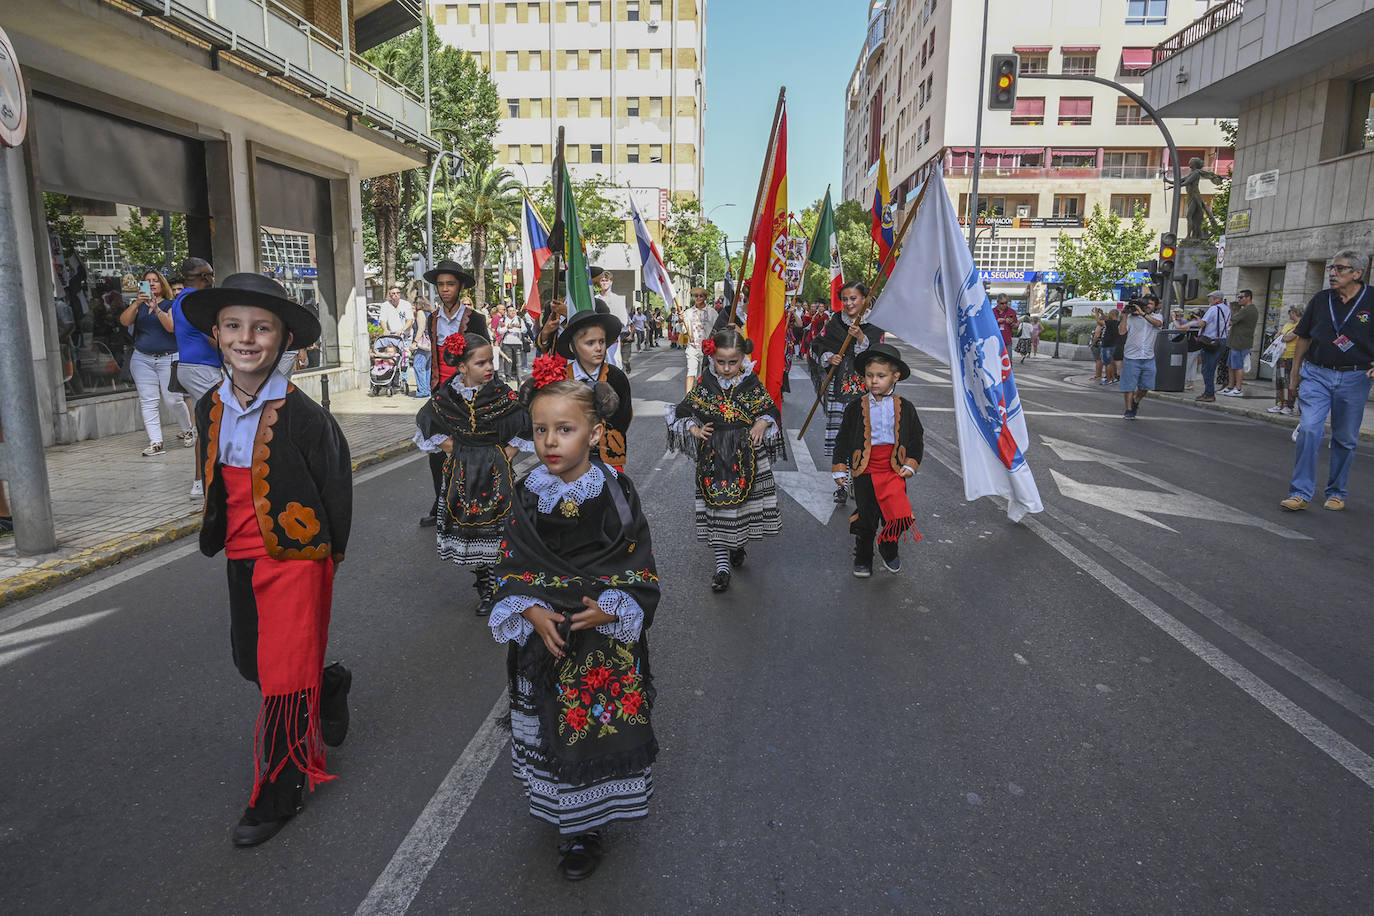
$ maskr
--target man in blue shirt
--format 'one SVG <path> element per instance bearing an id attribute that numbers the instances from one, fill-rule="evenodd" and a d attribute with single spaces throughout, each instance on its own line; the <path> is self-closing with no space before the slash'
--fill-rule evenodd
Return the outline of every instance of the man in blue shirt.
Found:
<path id="1" fill-rule="evenodd" d="M 1327 266 L 1329 288 L 1312 297 L 1293 332 L 1297 337 L 1290 386 L 1295 391 L 1302 418 L 1296 441 L 1296 458 L 1288 496 L 1279 505 L 1289 511 L 1303 511 L 1314 497 L 1317 461 L 1328 416 L 1331 424 L 1330 466 L 1323 507 L 1336 512 L 1345 509 L 1348 483 L 1363 414 L 1374 380 L 1374 296 L 1369 295 L 1365 281 L 1368 265 L 1366 256 L 1350 249 L 1338 252 Z"/>

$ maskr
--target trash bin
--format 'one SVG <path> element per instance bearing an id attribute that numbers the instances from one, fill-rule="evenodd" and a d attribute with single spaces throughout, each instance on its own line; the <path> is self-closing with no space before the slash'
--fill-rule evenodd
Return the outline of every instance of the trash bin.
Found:
<path id="1" fill-rule="evenodd" d="M 1167 330 L 1158 335 L 1156 349 L 1156 378 L 1155 391 L 1181 392 L 1185 389 L 1187 359 L 1189 355 L 1187 343 L 1196 330 Z"/>

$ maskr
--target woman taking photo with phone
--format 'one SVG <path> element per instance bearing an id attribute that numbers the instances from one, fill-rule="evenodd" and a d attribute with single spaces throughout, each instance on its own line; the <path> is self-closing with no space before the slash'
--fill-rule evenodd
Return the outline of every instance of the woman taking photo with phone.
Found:
<path id="1" fill-rule="evenodd" d="M 164 455 L 160 405 L 166 405 L 181 428 L 179 438 L 184 446 L 191 447 L 196 441 L 189 412 L 182 396 L 170 390 L 171 368 L 178 349 L 173 327 L 171 288 L 163 274 L 155 269 L 145 270 L 136 299 L 120 314 L 120 321 L 133 337 L 135 350 L 130 359 L 130 370 L 138 392 L 143 423 L 150 443 L 141 454 L 150 457 Z"/>

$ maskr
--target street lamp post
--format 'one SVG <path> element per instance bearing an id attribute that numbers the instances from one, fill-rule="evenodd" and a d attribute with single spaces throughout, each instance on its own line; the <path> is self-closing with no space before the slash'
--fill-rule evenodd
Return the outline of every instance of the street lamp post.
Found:
<path id="1" fill-rule="evenodd" d="M 426 264 L 428 269 L 432 269 L 434 265 L 434 252 L 432 218 L 432 201 L 438 169 L 445 158 L 451 158 L 453 162 L 451 174 L 454 179 L 461 179 L 465 174 L 463 161 L 457 152 L 449 150 L 441 150 L 435 155 L 431 168 L 428 180 L 426 202 Z M 431 284 L 429 292 L 432 301 L 436 293 Z"/>
<path id="2" fill-rule="evenodd" d="M 709 250 L 704 248 L 703 253 L 703 261 L 702 288 L 708 288 L 708 273 L 707 269 Z M 710 222 L 710 214 L 721 208 L 734 207 L 735 203 L 723 203 L 712 207 L 703 220 L 703 225 Z"/>

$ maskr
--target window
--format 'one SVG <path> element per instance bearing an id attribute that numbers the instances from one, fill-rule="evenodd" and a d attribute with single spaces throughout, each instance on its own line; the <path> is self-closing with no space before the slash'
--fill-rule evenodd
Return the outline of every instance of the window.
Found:
<path id="1" fill-rule="evenodd" d="M 1374 78 L 1358 81 L 1353 87 L 1351 113 L 1345 146 L 1345 152 L 1356 152 L 1361 150 L 1374 148 Z"/>
<path id="2" fill-rule="evenodd" d="M 532 145 L 530 148 L 530 164 L 542 164 L 544 161 L 544 147 L 541 145 Z"/>
<path id="3" fill-rule="evenodd" d="M 1096 52 L 1065 52 L 1063 59 L 1063 66 L 1062 70 L 1063 74 L 1080 75 L 1095 75 L 1096 69 Z"/>
<path id="4" fill-rule="evenodd" d="M 537 3 L 528 3 L 528 22 L 537 24 L 541 22 L 540 13 L 540 5 Z"/>
<path id="5" fill-rule="evenodd" d="M 1139 125 L 1152 123 L 1150 119 L 1138 104 L 1128 98 L 1120 98 L 1117 103 L 1116 118 L 1116 125 Z"/>
<path id="6" fill-rule="evenodd" d="M 626 0 L 626 21 L 639 21 L 639 4 L 638 0 Z"/>
<path id="7" fill-rule="evenodd" d="M 543 99 L 534 98 L 529 100 L 529 117 L 534 118 L 540 118 L 544 117 Z"/>
<path id="8" fill-rule="evenodd" d="M 1051 153 L 1051 168 L 1060 170 L 1093 169 L 1097 167 L 1096 151 L 1088 151 L 1058 150 Z"/>
<path id="9" fill-rule="evenodd" d="M 663 159 L 663 147 L 660 145 L 651 145 L 649 148 L 649 163 L 662 163 Z"/>
<path id="10" fill-rule="evenodd" d="M 504 3 L 504 21 L 508 23 L 513 23 L 517 22 L 518 16 L 518 4 L 513 2 Z"/>
<path id="11" fill-rule="evenodd" d="M 543 51 L 531 51 L 529 54 L 529 71 L 542 71 Z"/>
<path id="12" fill-rule="evenodd" d="M 579 4 L 574 0 L 569 0 L 565 6 L 565 17 L 568 22 L 574 22 L 579 21 Z"/>
<path id="13" fill-rule="evenodd" d="M 975 241 L 974 259 L 981 270 L 1034 270 L 1036 242 L 1034 238 L 993 238 L 981 237 Z"/>
<path id="14" fill-rule="evenodd" d="M 510 145 L 506 147 L 507 153 L 507 159 L 511 162 L 521 162 L 521 149 L 519 145 Z"/>
<path id="15" fill-rule="evenodd" d="M 475 3 L 468 4 L 468 22 L 471 24 L 480 24 L 482 21 L 482 14 L 483 6 Z"/>
<path id="16" fill-rule="evenodd" d="M 588 61 L 588 70 L 598 71 L 603 69 L 603 53 L 608 54 L 608 51 L 600 50 L 594 50 L 589 54 Z"/>
<path id="17" fill-rule="evenodd" d="M 640 149 L 638 145 L 629 145 L 626 149 L 626 162 L 632 164 L 636 164 L 640 162 Z"/>
<path id="18" fill-rule="evenodd" d="M 596 118 L 600 118 L 604 116 L 603 99 L 599 98 L 590 98 L 587 100 L 588 104 L 587 109 L 587 117 Z"/>
<path id="19" fill-rule="evenodd" d="M 659 70 L 663 69 L 663 50 L 659 49 L 652 49 L 649 53 L 649 68 L 653 70 Z"/>
<path id="20" fill-rule="evenodd" d="M 1128 0 L 1127 5 L 1126 25 L 1165 25 L 1167 20 L 1167 0 Z"/>
<path id="21" fill-rule="evenodd" d="M 634 49 L 629 49 L 626 53 L 626 70 L 639 70 L 639 52 Z"/>
<path id="22" fill-rule="evenodd" d="M 602 4 L 594 0 L 588 4 L 588 21 L 595 24 L 602 22 Z"/>
<path id="23" fill-rule="evenodd" d="M 1044 123 L 1045 97 L 1018 97 L 1011 115 L 1011 124 L 1023 126 L 1039 126 Z"/>
<path id="24" fill-rule="evenodd" d="M 511 118 L 517 118 L 521 117 L 520 104 L 520 99 L 508 99 L 507 104 L 508 116 Z"/>
<path id="25" fill-rule="evenodd" d="M 636 97 L 629 97 L 626 103 L 626 113 L 627 117 L 636 118 L 640 116 L 640 100 Z"/>
<path id="26" fill-rule="evenodd" d="M 1020 62 L 1019 73 L 1048 73 L 1048 53 L 1030 53 L 1020 55 Z"/>
<path id="27" fill-rule="evenodd" d="M 1155 169 L 1150 163 L 1150 153 L 1145 151 L 1105 151 L 1102 174 L 1104 178 L 1150 178 Z"/>
<path id="28" fill-rule="evenodd" d="M 1084 195 L 1054 195 L 1052 216 L 1062 218 L 1078 218 L 1082 216 L 1084 209 Z"/>
<path id="29" fill-rule="evenodd" d="M 1150 195 L 1110 195 L 1110 211 L 1119 217 L 1126 219 L 1132 219 L 1137 213 L 1144 217 L 1149 217 Z"/>
<path id="30" fill-rule="evenodd" d="M 591 144 L 589 147 L 589 162 L 593 164 L 604 163 L 604 149 L 603 144 Z"/>
<path id="31" fill-rule="evenodd" d="M 1092 117 L 1092 107 L 1093 99 L 1089 97 L 1066 97 L 1059 100 L 1058 124 L 1062 126 L 1069 125 L 1090 125 Z"/>
<path id="32" fill-rule="evenodd" d="M 507 51 L 505 56 L 506 64 L 506 70 L 511 71 L 515 71 L 519 70 L 519 53 L 516 51 Z"/>
<path id="33" fill-rule="evenodd" d="M 663 97 L 650 97 L 649 104 L 648 116 L 655 118 L 663 117 Z"/>
<path id="34" fill-rule="evenodd" d="M 653 0 L 649 5 L 649 19 L 656 22 L 662 20 L 663 16 L 663 4 L 658 0 Z"/>
<path id="35" fill-rule="evenodd" d="M 578 71 L 580 67 L 579 53 L 576 51 L 565 51 L 565 62 L 564 69 L 567 71 Z"/>

